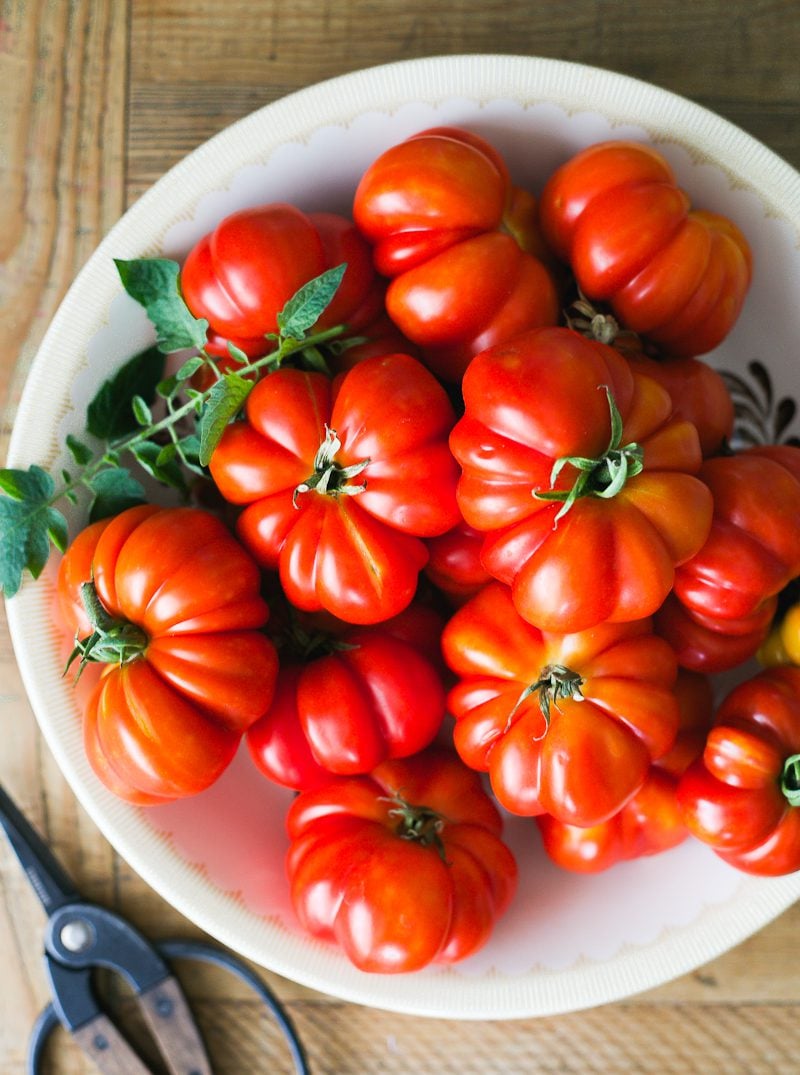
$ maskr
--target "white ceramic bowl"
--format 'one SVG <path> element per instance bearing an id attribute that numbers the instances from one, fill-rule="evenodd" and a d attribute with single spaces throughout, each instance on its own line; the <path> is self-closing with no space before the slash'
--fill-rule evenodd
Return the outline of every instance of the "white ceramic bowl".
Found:
<path id="1" fill-rule="evenodd" d="M 96 250 L 62 303 L 31 369 L 12 436 L 8 466 L 60 466 L 65 432 L 82 432 L 86 403 L 107 372 L 153 339 L 141 309 L 123 294 L 111 259 L 161 254 L 178 258 L 222 217 L 237 208 L 272 200 L 289 200 L 303 208 L 348 211 L 357 176 L 383 149 L 425 126 L 462 124 L 489 138 L 506 157 L 516 181 L 537 191 L 550 171 L 575 149 L 602 139 L 627 137 L 654 143 L 665 154 L 696 203 L 729 214 L 745 232 L 754 250 L 755 281 L 738 326 L 710 360 L 754 382 L 748 365 L 756 359 L 769 370 L 775 397 L 762 408 L 768 425 L 778 398 L 800 396 L 800 303 L 800 175 L 735 126 L 682 98 L 632 79 L 585 66 L 536 58 L 476 55 L 399 63 L 338 78 L 277 101 L 225 130 L 177 165 L 134 205 Z M 112 798 L 95 779 L 83 755 L 76 702 L 69 679 L 61 678 L 63 641 L 52 621 L 52 571 L 7 602 L 16 655 L 43 735 L 81 803 L 114 847 L 146 881 L 181 912 L 223 943 L 282 975 L 345 999 L 408 1013 L 461 1018 L 508 1018 L 563 1012 L 614 1000 L 680 975 L 718 955 L 767 923 L 800 896 L 800 874 L 773 880 L 747 879 L 692 840 L 666 855 L 618 866 L 596 878 L 571 875 L 547 863 L 530 820 L 511 819 L 506 833 L 522 864 L 519 894 L 486 949 L 461 965 L 402 976 L 373 976 L 356 971 L 333 947 L 305 937 L 292 920 L 283 873 L 283 814 L 290 796 L 258 778 L 242 754 L 216 787 L 195 799 L 146 812 Z"/>

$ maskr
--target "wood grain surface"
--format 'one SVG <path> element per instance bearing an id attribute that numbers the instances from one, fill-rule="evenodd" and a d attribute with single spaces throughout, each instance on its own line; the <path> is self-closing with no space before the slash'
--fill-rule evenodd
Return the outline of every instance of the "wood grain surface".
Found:
<path id="1" fill-rule="evenodd" d="M 62 295 L 97 243 L 130 203 L 177 160 L 233 120 L 289 92 L 336 74 L 393 60 L 444 53 L 489 52 L 540 55 L 587 62 L 649 80 L 710 107 L 757 137 L 796 167 L 800 165 L 800 6 L 793 0 L 694 0 L 684 3 L 572 0 L 571 4 L 515 0 L 225 0 L 3 0 L 0 9 L 0 306 L 3 344 L 0 355 L 1 460 L 27 368 Z M 800 907 L 795 906 L 753 938 L 696 972 L 624 1003 L 550 1019 L 467 1023 L 398 1016 L 343 1003 L 268 974 L 263 975 L 289 1007 L 306 1044 L 315 1075 L 510 1072 L 795 1073 L 800 1049 Z M 85 895 L 118 909 L 154 937 L 199 932 L 162 901 L 113 852 L 82 811 L 42 742 L 23 691 L 4 621 L 0 625 L 0 781 L 47 837 Z M 0 847 L 0 1075 L 23 1072 L 28 1030 L 47 996 L 40 958 L 44 916 L 5 844 Z M 243 990 L 211 970 L 184 983 L 206 1030 L 216 1071 L 240 1075 L 293 1070 L 279 1035 Z M 96 1070 L 65 1034 L 56 1033 L 46 1070 L 63 1075 Z M 117 989 L 114 1003 L 131 1021 L 134 1037 L 152 1059 L 128 998 Z"/>

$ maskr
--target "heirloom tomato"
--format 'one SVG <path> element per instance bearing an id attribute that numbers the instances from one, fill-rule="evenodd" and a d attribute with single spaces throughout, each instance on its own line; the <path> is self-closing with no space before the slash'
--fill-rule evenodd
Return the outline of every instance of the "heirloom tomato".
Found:
<path id="1" fill-rule="evenodd" d="M 421 363 L 403 354 L 367 358 L 332 383 L 323 374 L 282 368 L 258 382 L 247 398 L 245 421 L 228 426 L 209 462 L 212 475 L 225 500 L 244 507 L 236 525 L 239 536 L 262 566 L 279 571 L 281 583 L 290 602 L 304 611 L 323 609 L 350 623 L 367 624 L 386 620 L 407 606 L 415 593 L 419 572 L 429 557 L 422 539 L 447 531 L 459 520 L 455 494 L 457 468 L 446 441 L 455 417 L 445 391 Z"/>
<path id="2" fill-rule="evenodd" d="M 161 509 L 145 504 L 84 529 L 67 550 L 59 568 L 58 593 L 64 622 L 79 640 L 73 656 L 105 665 L 84 712 L 84 736 L 88 759 L 100 779 L 121 798 L 144 805 L 194 794 L 209 786 L 229 764 L 246 729 L 270 707 L 278 662 L 273 645 L 259 629 L 267 622 L 268 609 L 260 594 L 258 567 L 219 520 L 208 512 L 187 508 Z"/>
<path id="3" fill-rule="evenodd" d="M 481 589 L 491 578 L 481 562 L 480 556 L 484 535 L 462 521 L 440 537 L 430 539 L 426 542 L 430 557 L 425 569 L 426 576 L 454 605 L 458 605 Z"/>
<path id="4" fill-rule="evenodd" d="M 669 359 L 658 361 L 640 354 L 626 355 L 636 369 L 655 380 L 669 392 L 677 415 L 691 422 L 697 429 L 703 458 L 718 454 L 732 437 L 734 419 L 734 404 L 725 382 L 720 374 L 701 359 L 690 357 Z"/>
<path id="5" fill-rule="evenodd" d="M 337 632 L 323 632 L 296 619 L 276 638 L 281 660 L 275 696 L 269 710 L 247 730 L 247 743 L 258 769 L 273 781 L 299 790 L 319 786 L 329 781 L 332 774 L 349 775 L 369 772 L 387 758 L 404 757 L 419 751 L 431 743 L 441 726 L 445 709 L 444 688 L 438 666 L 425 650 L 404 637 L 405 625 L 401 619 L 397 634 L 397 618 L 379 625 L 355 628 L 342 624 Z"/>
<path id="6" fill-rule="evenodd" d="M 347 268 L 338 290 L 315 326 L 320 329 L 344 323 L 354 331 L 376 319 L 382 310 L 382 285 L 374 275 L 369 248 L 351 221 L 332 213 L 305 213 L 286 203 L 272 203 L 242 210 L 223 219 L 212 232 L 202 238 L 188 254 L 180 274 L 180 290 L 192 314 L 210 322 L 208 352 L 226 357 L 228 340 L 253 358 L 266 354 L 275 345 L 264 337 L 278 331 L 277 316 L 289 299 L 307 282 L 329 269 L 346 262 Z"/>
<path id="7" fill-rule="evenodd" d="M 749 449 L 736 455 L 722 456 L 707 460 L 698 474 L 711 492 L 714 502 L 713 518 L 708 538 L 700 550 L 676 571 L 674 590 L 676 597 L 693 613 L 724 619 L 740 620 L 753 615 L 800 573 L 800 448 L 784 445 Z"/>
<path id="8" fill-rule="evenodd" d="M 744 663 L 754 656 L 768 635 L 777 605 L 777 599 L 773 597 L 766 600 L 750 615 L 740 618 L 722 618 L 690 610 L 672 592 L 654 616 L 655 631 L 669 642 L 681 667 L 700 673 L 715 674 L 730 670 Z"/>
<path id="9" fill-rule="evenodd" d="M 701 754 L 712 715 L 712 690 L 707 677 L 681 671 L 676 682 L 675 693 L 679 705 L 680 721 L 675 747 L 652 765 L 641 788 L 619 811 L 606 821 L 587 827 L 566 824 L 549 815 L 540 815 L 536 819 L 546 853 L 557 865 L 575 872 L 588 873 L 600 872 L 619 862 L 660 853 L 678 845 L 689 835 L 677 803 L 676 794 L 679 778 L 693 760 Z"/>
<path id="10" fill-rule="evenodd" d="M 364 971 L 387 973 L 413 971 L 431 963 L 453 963 L 473 953 L 487 941 L 495 922 L 511 901 L 517 885 L 517 864 L 503 840 L 501 815 L 482 787 L 480 777 L 451 754 L 431 749 L 410 758 L 385 761 L 368 776 L 342 778 L 320 789 L 301 792 L 289 809 L 287 820 L 290 842 L 287 865 L 292 902 L 302 926 L 315 935 L 338 943 L 355 966 Z"/>
<path id="11" fill-rule="evenodd" d="M 460 757 L 472 768 L 489 772 L 492 788 L 500 803 L 513 813 L 530 816 L 547 812 L 563 822 L 584 826 L 599 824 L 614 814 L 641 788 L 652 762 L 673 747 L 678 725 L 678 705 L 672 690 L 677 672 L 676 660 L 668 644 L 653 634 L 648 620 L 600 625 L 584 631 L 564 634 L 539 629 L 525 622 L 516 612 L 508 588 L 494 581 L 459 609 L 446 626 L 441 640 L 445 660 L 460 679 L 448 694 L 448 708 L 455 718 L 454 741 Z"/>
<path id="12" fill-rule="evenodd" d="M 702 463 L 697 431 L 692 424 L 674 415 L 670 394 L 653 380 L 632 368 L 618 352 L 566 328 L 553 327 L 532 331 L 474 357 L 462 383 L 465 411 L 452 433 L 449 444 L 462 469 L 457 499 L 466 523 L 486 533 L 482 553 L 483 566 L 495 577 L 511 586 L 515 605 L 523 617 L 544 630 L 579 631 L 607 621 L 639 620 L 655 612 L 672 588 L 675 566 L 691 558 L 704 543 L 712 520 L 711 491 L 693 475 Z"/>
<path id="13" fill-rule="evenodd" d="M 570 264 L 579 286 L 588 299 L 606 301 L 624 326 L 658 343 L 667 354 L 695 356 L 712 350 L 725 338 L 740 313 L 751 279 L 751 252 L 745 237 L 732 221 L 719 214 L 692 209 L 687 194 L 679 188 L 669 164 L 657 150 L 635 142 L 609 141 L 590 146 L 567 161 L 548 180 L 540 198 L 540 218 L 545 238 L 556 253 Z"/>
<path id="14" fill-rule="evenodd" d="M 736 687 L 720 705 L 701 758 L 683 775 L 678 790 L 678 800 L 687 827 L 698 839 L 712 847 L 721 858 L 745 872 L 761 875 L 780 875 L 800 869 L 800 669 L 788 666 L 766 670 Z"/>
<path id="15" fill-rule="evenodd" d="M 530 194 L 514 188 L 502 157 L 483 138 L 455 127 L 426 130 L 387 150 L 367 169 L 356 191 L 353 213 L 357 225 L 374 247 L 374 261 L 379 272 L 393 279 L 385 296 L 388 313 L 404 334 L 422 348 L 426 362 L 441 379 L 458 382 L 472 354 L 534 326 L 557 323 L 560 303 L 551 274 L 535 254 L 543 250 Z"/>

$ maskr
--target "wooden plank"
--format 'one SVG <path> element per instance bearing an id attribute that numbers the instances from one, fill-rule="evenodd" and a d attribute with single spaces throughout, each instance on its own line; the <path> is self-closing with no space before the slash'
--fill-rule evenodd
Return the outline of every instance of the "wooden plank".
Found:
<path id="1" fill-rule="evenodd" d="M 798 1034 L 793 1006 L 744 1004 L 725 1007 L 681 1004 L 646 1007 L 624 1004 L 551 1018 L 521 1020 L 512 1022 L 422 1019 L 345 1004 L 311 1002 L 293 1003 L 291 1014 L 315 1075 L 436 1075 L 447 1071 L 463 1075 L 547 1075 L 703 1075 L 718 1069 L 734 1075 L 795 1075 Z M 197 1003 L 195 1007 L 216 1075 L 290 1075 L 294 1070 L 289 1051 L 274 1022 L 257 1003 L 238 1000 Z M 144 1038 L 132 1003 L 121 1003 L 118 1014 L 145 1057 L 152 1063 L 158 1055 Z M 59 1043 L 59 1057 L 75 1051 L 73 1042 Z"/>
<path id="2" fill-rule="evenodd" d="M 0 367 L 0 458 L 4 458 L 9 428 L 27 368 L 63 294 L 94 247 L 124 208 L 124 165 L 127 4 L 114 0 L 13 0 L 3 5 L 0 26 L 0 116 L 0 319 L 4 333 Z M 0 713 L 3 731 L 3 784 L 48 839 L 88 896 L 111 900 L 115 889 L 113 853 L 83 813 L 41 740 L 14 661 L 3 616 L 0 628 Z M 0 994 L 0 1072 L 23 1071 L 27 1032 L 47 995 L 41 961 L 44 916 L 15 860 L 3 845 L 0 855 L 0 959 L 4 984 Z M 64 1073 L 86 1071 L 86 1063 L 69 1060 L 57 1070 Z"/>
<path id="3" fill-rule="evenodd" d="M 800 904 L 795 904 L 762 930 L 725 954 L 692 972 L 658 988 L 643 994 L 637 1000 L 642 1003 L 670 1002 L 708 1004 L 736 1004 L 749 1001 L 800 1004 L 800 967 L 795 957 L 797 936 L 800 929 Z M 797 1040 L 800 1045 L 800 1029 Z"/>
<path id="4" fill-rule="evenodd" d="M 0 255 L 3 261 L 0 289 L 0 313 L 7 353 L 19 356 L 8 396 L 0 395 L 0 411 L 15 403 L 26 369 L 59 302 L 76 273 L 124 207 L 123 152 L 125 129 L 126 37 L 126 4 L 115 0 L 84 0 L 67 4 L 51 0 L 16 0 L 4 6 L 0 60 L 0 91 L 4 121 L 1 133 L 3 152 L 0 161 Z"/>
<path id="5" fill-rule="evenodd" d="M 796 56 L 800 47 L 800 21 L 793 1 L 730 4 L 722 0 L 672 6 L 597 0 L 569 5 L 539 4 L 534 13 L 528 0 L 463 0 L 449 4 L 446 12 L 422 0 L 352 0 L 347 4 L 306 0 L 265 6 L 244 2 L 219 5 L 210 0 L 181 0 L 165 5 L 152 0 L 135 4 L 132 29 L 129 197 L 134 198 L 191 149 L 239 117 L 308 84 L 364 67 L 418 56 L 477 52 L 531 54 L 588 63 L 616 70 L 692 98 L 739 125 L 799 167 L 800 158 L 795 126 L 797 93 Z M 192 42 L 202 40 L 201 56 L 191 56 Z"/>

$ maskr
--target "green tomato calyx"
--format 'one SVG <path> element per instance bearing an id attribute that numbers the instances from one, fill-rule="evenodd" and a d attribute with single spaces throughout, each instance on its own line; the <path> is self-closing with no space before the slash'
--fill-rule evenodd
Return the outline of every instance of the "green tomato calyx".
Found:
<path id="1" fill-rule="evenodd" d="M 398 791 L 382 800 L 392 804 L 387 814 L 398 822 L 394 832 L 401 838 L 418 843 L 425 847 L 433 847 L 446 863 L 445 850 L 441 835 L 447 821 L 438 811 L 423 805 L 419 806 L 409 803 Z"/>
<path id="2" fill-rule="evenodd" d="M 272 638 L 282 656 L 288 661 L 295 661 L 305 664 L 325 656 L 357 649 L 357 645 L 345 641 L 326 631 L 306 626 L 300 619 L 297 612 L 292 606 L 288 606 L 287 624 Z"/>
<path id="3" fill-rule="evenodd" d="M 781 776 L 780 785 L 781 791 L 790 805 L 794 807 L 800 806 L 800 754 L 795 754 L 786 758 Z"/>
<path id="4" fill-rule="evenodd" d="M 80 588 L 81 599 L 92 629 L 92 633 L 83 639 L 76 638 L 74 648 L 68 659 L 64 672 L 68 670 L 75 660 L 80 658 L 76 681 L 88 662 L 123 665 L 141 657 L 147 649 L 149 638 L 143 628 L 124 620 L 115 620 L 108 612 L 98 595 L 93 580 L 82 584 Z"/>
<path id="5" fill-rule="evenodd" d="M 568 512 L 580 497 L 591 496 L 609 499 L 617 495 L 630 479 L 641 473 L 644 467 L 644 449 L 635 442 L 622 446 L 623 422 L 610 389 L 607 385 L 599 385 L 606 392 L 611 418 L 611 432 L 609 444 L 604 453 L 596 458 L 589 458 L 577 456 L 563 456 L 556 460 L 550 473 L 550 490 L 544 492 L 533 490 L 533 496 L 538 499 L 561 502 L 562 506 L 555 517 L 555 523 Z M 568 465 L 578 472 L 572 487 L 558 490 L 553 488 L 563 468 Z"/>
<path id="6" fill-rule="evenodd" d="M 317 450 L 313 463 L 314 469 L 311 475 L 295 488 L 293 496 L 294 507 L 298 507 L 297 499 L 299 495 L 313 490 L 320 494 L 336 497 L 340 495 L 356 495 L 364 491 L 367 485 L 366 480 L 358 484 L 351 484 L 350 479 L 362 473 L 372 460 L 367 458 L 349 466 L 341 467 L 336 461 L 336 455 L 341 449 L 342 445 L 335 431 L 325 425 L 325 437 Z"/>
<path id="7" fill-rule="evenodd" d="M 613 345 L 617 351 L 632 353 L 640 353 L 645 349 L 638 334 L 629 329 L 622 327 L 612 313 L 596 305 L 578 288 L 577 297 L 565 312 L 565 318 L 567 326 L 585 337 L 608 346 Z"/>
<path id="8" fill-rule="evenodd" d="M 544 730 L 540 736 L 535 736 L 536 741 L 545 737 L 550 724 L 552 706 L 559 711 L 559 702 L 569 699 L 578 703 L 585 700 L 581 690 L 583 680 L 578 673 L 563 665 L 554 664 L 543 667 L 538 679 L 526 687 L 517 700 L 509 716 L 506 731 L 510 727 L 517 712 L 523 703 L 534 694 L 538 695 L 539 707 L 545 722 Z"/>

